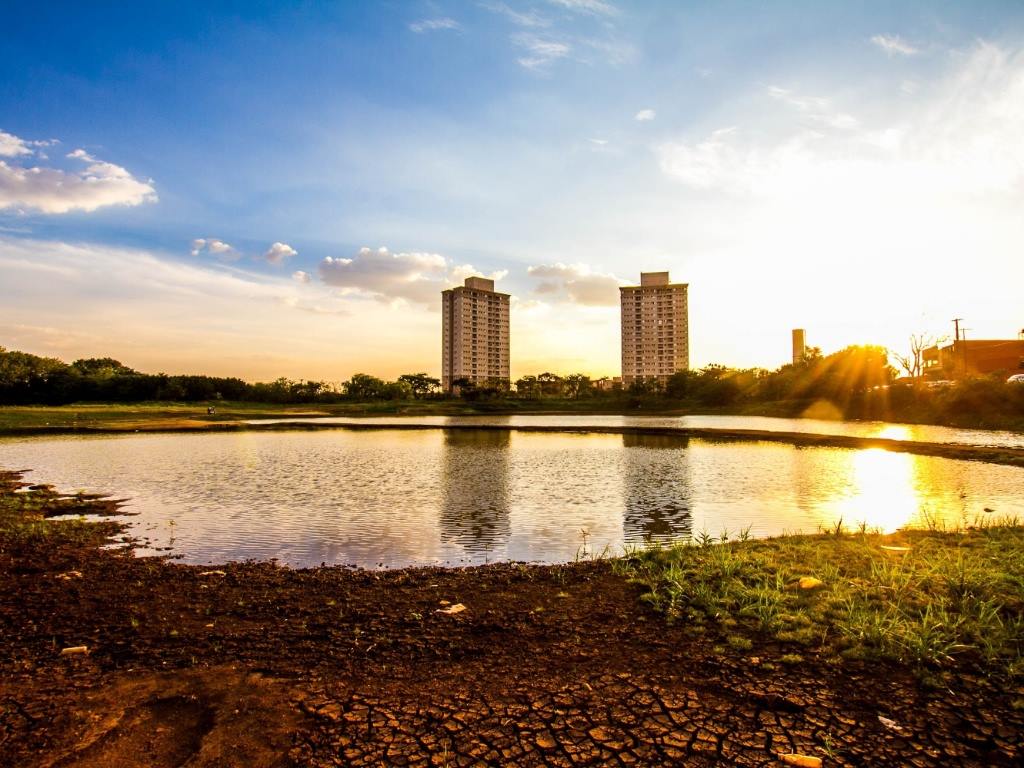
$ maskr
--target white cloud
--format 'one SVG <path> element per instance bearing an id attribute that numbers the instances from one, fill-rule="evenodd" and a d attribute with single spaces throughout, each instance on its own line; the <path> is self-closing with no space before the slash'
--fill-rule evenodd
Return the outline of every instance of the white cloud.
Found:
<path id="1" fill-rule="evenodd" d="M 263 254 L 264 259 L 271 264 L 278 265 L 283 263 L 286 259 L 297 255 L 297 251 L 289 245 L 281 242 L 274 242 L 270 248 Z"/>
<path id="2" fill-rule="evenodd" d="M 331 319 L 351 312 L 345 301 L 323 286 L 299 285 L 286 276 L 266 276 L 223 265 L 177 261 L 146 250 L 39 240 L 0 237 L 0 304 L 5 308 L 0 323 L 0 344 L 30 351 L 39 347 L 65 359 L 112 355 L 142 370 L 227 375 L 271 379 L 281 375 L 307 377 L 323 375 L 328 351 L 336 349 L 345 318 Z M 47 306 L 45 323 L 40 322 L 40 306 Z"/>
<path id="3" fill-rule="evenodd" d="M 26 141 L 18 137 L 0 130 L 0 157 L 14 157 L 26 155 L 31 155 L 33 151 L 29 147 Z"/>
<path id="4" fill-rule="evenodd" d="M 822 97 L 815 97 L 799 96 L 790 90 L 776 86 L 770 86 L 767 91 L 774 98 L 793 107 L 812 121 L 835 128 L 844 129 L 852 129 L 858 127 L 859 121 L 851 115 L 835 110 L 832 106 L 830 100 Z"/>
<path id="5" fill-rule="evenodd" d="M 449 30 L 460 30 L 461 26 L 456 20 L 446 17 L 441 18 L 425 19 L 409 24 L 409 29 L 417 34 L 421 34 L 428 31 Z"/>
<path id="6" fill-rule="evenodd" d="M 513 43 L 527 50 L 527 55 L 517 59 L 518 63 L 525 68 L 536 71 L 544 69 L 553 62 L 568 57 L 572 50 L 571 44 L 565 42 L 548 38 L 542 38 L 532 34 L 518 34 L 513 37 Z"/>
<path id="7" fill-rule="evenodd" d="M 533 292 L 538 295 L 548 296 L 587 306 L 615 306 L 619 304 L 619 286 L 625 284 L 613 275 L 594 271 L 587 264 L 556 264 L 531 266 L 527 271 L 530 276 L 540 281 Z"/>
<path id="8" fill-rule="evenodd" d="M 656 116 L 655 110 L 647 108 L 639 111 L 634 116 L 634 120 L 641 122 L 654 120 Z"/>
<path id="9" fill-rule="evenodd" d="M 923 101 L 909 104 L 888 121 L 866 126 L 847 114 L 831 111 L 827 99 L 802 99 L 783 89 L 773 88 L 771 94 L 819 123 L 813 131 L 801 126 L 771 137 L 732 128 L 716 130 L 702 140 L 668 142 L 656 148 L 663 172 L 691 186 L 792 198 L 796 194 L 862 195 L 868 200 L 888 199 L 919 202 L 940 195 L 964 197 L 1024 190 L 1024 52 L 1010 53 L 993 45 L 981 44 L 965 59 L 961 69 L 933 87 Z"/>
<path id="10" fill-rule="evenodd" d="M 503 2 L 488 2 L 482 4 L 482 7 L 495 13 L 501 14 L 518 26 L 530 28 L 542 28 L 550 25 L 550 21 L 532 10 L 526 13 L 517 11 L 513 9 Z"/>
<path id="11" fill-rule="evenodd" d="M 891 56 L 895 55 L 910 56 L 917 54 L 920 50 L 897 35 L 891 35 L 879 34 L 871 37 L 871 42 Z"/>
<path id="12" fill-rule="evenodd" d="M 328 285 L 342 289 L 342 295 L 362 295 L 384 301 L 400 300 L 432 307 L 440 303 L 440 290 L 461 283 L 466 276 L 481 274 L 470 265 L 456 265 L 440 254 L 417 252 L 391 253 L 385 246 L 374 250 L 364 246 L 353 258 L 326 258 L 319 264 L 319 277 Z M 503 277 L 506 273 L 500 272 L 489 277 L 496 279 Z"/>
<path id="13" fill-rule="evenodd" d="M 216 256 L 220 258 L 229 260 L 238 258 L 239 254 L 231 245 L 217 238 L 197 238 L 192 241 L 191 246 L 191 256 L 198 256 L 202 253 L 207 253 Z"/>
<path id="14" fill-rule="evenodd" d="M 57 214 L 78 211 L 91 212 L 103 207 L 114 205 L 134 206 L 158 200 L 152 181 L 142 181 L 135 178 L 123 167 L 97 159 L 80 148 L 66 154 L 67 159 L 86 163 L 86 168 L 66 170 L 38 165 L 16 165 L 0 160 L 0 210 L 13 209 L 23 212 L 35 211 L 46 214 Z M 27 141 L 7 133 L 0 132 L 0 156 L 27 159 L 38 153 L 29 148 L 54 145 L 56 140 L 38 141 Z M 39 152 L 35 161 L 47 159 L 45 153 Z"/>
<path id="15" fill-rule="evenodd" d="M 292 279 L 298 283 L 307 284 L 311 283 L 312 278 L 309 273 L 301 270 L 298 270 L 292 273 Z"/>
<path id="16" fill-rule="evenodd" d="M 585 13 L 595 15 L 613 16 L 618 13 L 618 9 L 610 3 L 599 0 L 548 0 L 552 4 L 566 9 L 572 12 Z"/>

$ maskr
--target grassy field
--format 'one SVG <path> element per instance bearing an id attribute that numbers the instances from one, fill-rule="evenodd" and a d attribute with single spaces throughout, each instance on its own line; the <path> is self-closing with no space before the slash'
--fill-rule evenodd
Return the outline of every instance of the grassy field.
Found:
<path id="1" fill-rule="evenodd" d="M 238 402 L 215 402 L 216 414 L 207 415 L 207 403 L 152 402 L 133 404 L 75 404 L 63 406 L 0 406 L 0 432 L 34 428 L 118 428 L 131 429 L 140 424 L 169 427 L 287 416 L 459 415 L 523 413 L 622 413 L 621 403 L 611 403 L 604 409 L 602 401 L 543 400 L 533 401 L 469 402 L 454 400 L 413 400 L 357 403 L 295 405 Z"/>
<path id="2" fill-rule="evenodd" d="M 839 531 L 811 536 L 789 536 L 766 540 L 704 536 L 688 546 L 638 551 L 614 562 L 617 570 L 644 588 L 643 599 L 672 622 L 685 623 L 694 633 L 710 635 L 736 650 L 749 651 L 756 643 L 773 642 L 788 650 L 780 662 L 799 665 L 810 656 L 838 662 L 842 659 L 887 659 L 914 666 L 925 679 L 963 663 L 989 674 L 1024 679 L 1024 526 L 1012 519 L 996 525 L 970 528 L 962 531 L 912 530 L 890 535 Z"/>

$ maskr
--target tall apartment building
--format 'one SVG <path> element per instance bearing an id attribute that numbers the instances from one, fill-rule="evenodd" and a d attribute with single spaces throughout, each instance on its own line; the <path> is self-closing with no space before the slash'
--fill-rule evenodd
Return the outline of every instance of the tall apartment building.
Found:
<path id="1" fill-rule="evenodd" d="M 507 385 L 510 377 L 509 364 L 510 335 L 509 330 L 510 294 L 494 292 L 494 280 L 477 277 L 468 277 L 463 286 L 442 291 L 442 387 L 447 392 L 452 392 L 456 381 L 464 378 L 478 384 L 501 382 Z"/>
<path id="2" fill-rule="evenodd" d="M 688 328 L 688 284 L 670 284 L 669 272 L 641 273 L 641 285 L 620 287 L 621 323 L 622 383 L 625 388 L 642 379 L 656 379 L 663 383 L 675 372 L 689 369 Z"/>

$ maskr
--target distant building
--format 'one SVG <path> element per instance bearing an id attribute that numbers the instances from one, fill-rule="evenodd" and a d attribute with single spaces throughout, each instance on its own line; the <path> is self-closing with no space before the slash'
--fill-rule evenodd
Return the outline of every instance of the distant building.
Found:
<path id="1" fill-rule="evenodd" d="M 447 392 L 453 392 L 456 380 L 465 379 L 477 385 L 508 385 L 510 352 L 509 313 L 510 295 L 494 291 L 494 280 L 469 276 L 462 287 L 442 291 L 442 387 Z"/>
<path id="2" fill-rule="evenodd" d="M 592 381 L 591 385 L 594 390 L 606 392 L 614 391 L 617 387 L 621 389 L 622 383 L 621 377 L 602 377 Z"/>
<path id="3" fill-rule="evenodd" d="M 639 380 L 655 379 L 664 383 L 674 372 L 689 369 L 688 327 L 688 284 L 671 284 L 668 272 L 641 273 L 641 285 L 620 288 L 621 324 L 622 386 L 627 387 Z"/>
<path id="4" fill-rule="evenodd" d="M 792 329 L 792 363 L 795 365 L 803 361 L 806 351 L 806 334 L 805 329 Z"/>
<path id="5" fill-rule="evenodd" d="M 982 375 L 999 372 L 1018 373 L 1024 370 L 1024 340 L 965 340 L 961 339 L 943 347 L 935 346 L 925 349 L 922 354 L 925 376 L 935 379 L 958 378 L 974 375 Z"/>

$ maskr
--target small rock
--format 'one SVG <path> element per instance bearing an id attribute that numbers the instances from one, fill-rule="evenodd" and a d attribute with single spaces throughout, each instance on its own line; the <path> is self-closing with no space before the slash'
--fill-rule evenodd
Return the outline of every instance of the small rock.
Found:
<path id="1" fill-rule="evenodd" d="M 82 573 L 76 570 L 72 570 L 58 575 L 57 578 L 63 580 L 82 579 Z"/>
<path id="2" fill-rule="evenodd" d="M 808 577 L 801 577 L 798 583 L 799 589 L 806 590 L 816 589 L 824 586 L 824 582 L 816 577 L 806 576 Z"/>
<path id="3" fill-rule="evenodd" d="M 885 727 L 891 730 L 898 732 L 902 732 L 903 728 L 895 721 L 882 715 L 878 715 L 878 721 Z"/>
<path id="4" fill-rule="evenodd" d="M 822 760 L 818 757 L 803 755 L 795 753 L 779 754 L 781 761 L 788 765 L 797 766 L 801 768 L 821 768 L 822 764 Z"/>
<path id="5" fill-rule="evenodd" d="M 457 614 L 467 610 L 466 606 L 460 603 L 456 603 L 447 607 L 438 609 L 436 612 L 446 614 L 448 615 Z"/>

